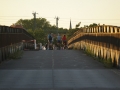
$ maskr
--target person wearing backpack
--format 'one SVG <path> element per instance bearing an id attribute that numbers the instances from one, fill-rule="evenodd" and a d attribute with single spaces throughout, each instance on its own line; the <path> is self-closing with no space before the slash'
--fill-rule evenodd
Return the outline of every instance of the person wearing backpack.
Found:
<path id="1" fill-rule="evenodd" d="M 48 42 L 51 43 L 52 43 L 52 37 L 51 32 L 48 36 Z"/>
<path id="2" fill-rule="evenodd" d="M 48 44 L 49 50 L 53 50 L 52 39 L 52 37 L 51 32 L 48 36 Z"/>

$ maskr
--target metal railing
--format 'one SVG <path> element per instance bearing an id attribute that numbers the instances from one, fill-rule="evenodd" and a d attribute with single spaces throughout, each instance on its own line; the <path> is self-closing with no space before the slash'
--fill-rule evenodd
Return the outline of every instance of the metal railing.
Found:
<path id="1" fill-rule="evenodd" d="M 8 46 L 6 45 L 11 45 L 12 44 L 21 42 L 22 40 L 31 41 L 29 40 L 34 40 L 34 37 L 28 33 L 25 29 L 19 28 L 14 28 L 6 26 L 0 26 L 0 48 L 3 47 Z"/>
<path id="2" fill-rule="evenodd" d="M 25 48 L 29 49 L 33 49 L 34 47 L 33 43 L 34 44 L 33 40 L 34 42 L 34 37 L 28 33 L 25 29 L 20 28 L 16 28 L 5 26 L 0 26 L 0 62 L 1 62 L 7 59 L 8 56 L 12 53 L 16 52 L 18 50 L 23 50 Z"/>
<path id="3" fill-rule="evenodd" d="M 120 48 L 120 27 L 107 25 L 103 25 L 99 26 L 87 28 L 84 28 L 79 30 L 72 35 L 74 36 L 70 36 L 72 37 L 68 40 L 68 45 L 70 46 L 72 44 L 76 42 L 82 41 L 84 40 L 86 42 L 90 43 L 94 43 L 98 45 L 110 48 L 113 48 L 119 50 Z M 111 46 L 113 47 L 110 47 Z"/>
<path id="4" fill-rule="evenodd" d="M 106 60 L 107 59 L 111 59 L 113 64 L 114 64 L 119 67 L 120 67 L 120 27 L 107 25 L 103 25 L 99 26 L 86 28 L 81 29 L 74 33 L 68 41 L 68 48 L 81 49 L 88 51 L 97 57 L 99 57 Z"/>

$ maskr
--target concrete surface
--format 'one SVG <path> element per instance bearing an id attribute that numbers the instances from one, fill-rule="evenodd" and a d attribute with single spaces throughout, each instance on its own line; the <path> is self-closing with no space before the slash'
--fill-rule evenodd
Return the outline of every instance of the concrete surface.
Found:
<path id="1" fill-rule="evenodd" d="M 42 50 L 38 51 L 24 51 L 24 54 L 21 59 L 15 60 L 11 60 L 4 62 L 0 65 L 0 90 L 120 90 L 120 71 L 116 69 L 108 69 L 104 67 L 101 63 L 86 55 L 83 51 L 75 50 Z"/>

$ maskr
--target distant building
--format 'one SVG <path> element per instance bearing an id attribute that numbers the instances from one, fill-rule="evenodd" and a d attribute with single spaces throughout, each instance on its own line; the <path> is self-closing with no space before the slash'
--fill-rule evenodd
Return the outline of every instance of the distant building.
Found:
<path id="1" fill-rule="evenodd" d="M 70 25 L 69 30 L 72 29 L 71 18 L 70 21 Z"/>

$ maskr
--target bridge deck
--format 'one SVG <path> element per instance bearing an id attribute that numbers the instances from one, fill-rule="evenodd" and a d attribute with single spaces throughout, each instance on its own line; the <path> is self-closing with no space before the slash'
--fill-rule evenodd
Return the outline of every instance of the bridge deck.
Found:
<path id="1" fill-rule="evenodd" d="M 42 51 L 25 51 L 23 56 L 22 59 L 14 60 L 7 61 L 2 63 L 0 66 L 0 90 L 81 90 L 79 89 L 86 90 L 120 90 L 120 71 L 118 70 L 112 69 L 108 69 L 103 66 L 103 64 L 102 64 L 88 56 L 81 51 L 75 50 L 48 50 L 44 51 L 40 50 Z"/>

